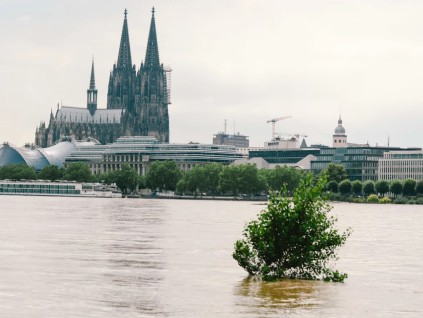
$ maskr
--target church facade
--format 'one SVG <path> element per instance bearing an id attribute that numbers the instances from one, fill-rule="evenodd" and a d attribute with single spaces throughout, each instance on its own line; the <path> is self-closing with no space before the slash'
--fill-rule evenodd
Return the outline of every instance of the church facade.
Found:
<path id="1" fill-rule="evenodd" d="M 91 69 L 90 85 L 87 91 L 87 104 L 85 108 L 58 105 L 55 113 L 51 112 L 48 126 L 44 121 L 37 127 L 35 135 L 35 144 L 42 147 L 49 147 L 64 137 L 71 137 L 79 140 L 89 138 L 93 138 L 104 144 L 113 142 L 121 136 L 152 136 L 161 142 L 169 142 L 169 121 L 168 106 L 170 102 L 170 69 L 165 67 L 160 63 L 155 20 L 155 12 L 153 7 L 145 58 L 138 70 L 132 62 L 127 17 L 127 11 L 124 12 L 124 19 L 117 62 L 113 66 L 110 73 L 107 97 L 107 109 L 97 108 L 97 96 L 98 92 L 95 85 L 94 60 Z"/>

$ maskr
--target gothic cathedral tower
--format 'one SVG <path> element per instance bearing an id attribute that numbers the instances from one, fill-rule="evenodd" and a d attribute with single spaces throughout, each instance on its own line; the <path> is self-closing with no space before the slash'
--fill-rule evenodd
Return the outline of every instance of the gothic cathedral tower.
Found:
<path id="1" fill-rule="evenodd" d="M 127 17 L 127 11 L 125 8 L 124 15 L 124 20 L 121 37 L 117 63 L 113 65 L 113 69 L 110 74 L 107 99 L 107 109 L 125 109 L 132 113 L 134 106 L 134 100 L 135 82 L 136 72 L 135 65 L 132 64 Z"/>
<path id="2" fill-rule="evenodd" d="M 43 147 L 52 145 L 63 137 L 69 137 L 80 139 L 92 137 L 104 144 L 114 142 L 119 136 L 154 136 L 161 142 L 169 142 L 169 123 L 168 106 L 170 102 L 170 69 L 165 68 L 160 64 L 154 12 L 153 7 L 145 59 L 138 72 L 132 62 L 127 17 L 127 10 L 124 11 L 124 18 L 117 61 L 114 65 L 110 73 L 107 98 L 107 109 L 98 108 L 97 101 L 98 92 L 95 86 L 94 61 L 93 59 L 91 70 L 90 85 L 87 91 L 87 108 L 82 108 L 67 106 L 58 107 L 56 114 L 51 113 L 48 128 L 43 121 L 36 130 L 35 144 Z"/>
<path id="3" fill-rule="evenodd" d="M 168 72 L 160 62 L 155 21 L 155 11 L 153 7 L 145 59 L 144 63 L 141 63 L 140 69 L 137 74 L 135 97 L 136 112 L 138 117 L 138 126 L 135 132 L 136 134 L 153 136 L 162 142 L 169 142 L 169 121 L 168 106 L 170 103 L 169 93 Z"/>
<path id="4" fill-rule="evenodd" d="M 97 94 L 98 92 L 95 86 L 95 82 L 94 65 L 94 58 L 92 61 L 91 75 L 90 80 L 90 85 L 88 90 L 87 91 L 87 107 L 91 115 L 92 116 L 93 116 L 97 109 Z"/>

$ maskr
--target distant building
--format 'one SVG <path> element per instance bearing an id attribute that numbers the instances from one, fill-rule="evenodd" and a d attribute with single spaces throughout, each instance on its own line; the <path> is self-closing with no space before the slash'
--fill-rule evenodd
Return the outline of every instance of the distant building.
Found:
<path id="1" fill-rule="evenodd" d="M 345 167 L 349 179 L 353 181 L 356 180 L 362 181 L 371 180 L 378 180 L 378 170 L 379 160 L 383 158 L 384 154 L 391 151 L 410 150 L 421 150 L 421 148 L 415 148 L 405 149 L 394 147 L 382 147 L 361 146 L 357 147 L 324 148 L 320 148 L 320 153 L 316 156 L 316 160 L 311 162 L 311 168 L 314 173 L 318 174 L 327 167 L 329 163 L 341 164 Z"/>
<path id="2" fill-rule="evenodd" d="M 249 146 L 249 141 L 248 136 L 242 135 L 239 133 L 233 135 L 224 133 L 225 132 L 219 132 L 218 134 L 214 135 L 213 140 L 213 144 L 216 145 L 231 145 L 240 148 L 248 148 Z"/>
<path id="3" fill-rule="evenodd" d="M 139 136 L 129 137 L 119 137 L 115 143 L 104 145 L 93 145 L 77 147 L 65 160 L 65 165 L 74 162 L 85 162 L 89 165 L 93 174 L 105 173 L 122 169 L 122 165 L 127 164 L 141 175 L 145 175 L 148 171 L 151 164 L 156 161 L 161 161 L 170 160 L 175 161 L 181 170 L 186 171 L 191 169 L 199 165 L 204 165 L 208 163 L 216 163 L 229 164 L 242 157 L 242 155 L 236 151 L 236 147 L 228 145 L 221 145 L 199 144 L 195 143 L 183 144 L 164 143 L 159 141 L 154 137 Z"/>
<path id="4" fill-rule="evenodd" d="M 396 147 L 372 147 L 367 144 L 360 144 L 348 143 L 346 131 L 342 124 L 341 115 L 338 120 L 338 126 L 335 128 L 333 136 L 333 147 L 320 146 L 320 153 L 316 155 L 316 159 L 311 161 L 311 169 L 315 174 L 319 174 L 323 170 L 331 163 L 340 164 L 344 166 L 347 172 L 349 179 L 353 181 L 356 180 L 362 181 L 373 180 L 378 180 L 379 160 L 383 158 L 385 153 L 403 150 L 421 150 L 421 148 L 414 148 L 404 149 Z"/>
<path id="5" fill-rule="evenodd" d="M 249 150 L 249 158 L 250 160 L 258 158 L 262 158 L 264 160 L 269 164 L 269 168 L 272 168 L 278 165 L 281 166 L 290 166 L 301 167 L 302 169 L 309 170 L 311 169 L 311 160 L 316 159 L 316 156 L 320 153 L 320 149 L 314 148 L 308 148 L 286 149 L 269 149 L 263 148 L 259 150 Z"/>
<path id="6" fill-rule="evenodd" d="M 48 126 L 45 122 L 41 122 L 35 133 L 35 144 L 44 147 L 53 146 L 56 141 L 65 136 L 69 136 L 78 139 L 84 139 L 90 137 L 97 139 L 103 144 L 111 143 L 121 136 L 128 135 L 144 135 L 153 136 L 163 142 L 169 142 L 169 123 L 168 106 L 170 102 L 170 69 L 165 67 L 160 63 L 155 21 L 154 8 L 153 8 L 145 58 L 138 71 L 132 62 L 127 17 L 127 11 L 125 10 L 117 63 L 113 65 L 109 78 L 107 97 L 107 109 L 101 109 L 97 107 L 97 90 L 95 85 L 94 60 L 92 64 L 89 88 L 87 90 L 87 107 L 76 107 L 66 106 L 58 107 L 55 113 L 51 112 Z"/>
<path id="7" fill-rule="evenodd" d="M 378 176 L 379 180 L 404 180 L 406 179 L 423 180 L 423 151 L 419 150 L 409 150 L 407 151 L 392 151 L 384 153 L 383 158 L 379 159 L 378 172 Z"/>

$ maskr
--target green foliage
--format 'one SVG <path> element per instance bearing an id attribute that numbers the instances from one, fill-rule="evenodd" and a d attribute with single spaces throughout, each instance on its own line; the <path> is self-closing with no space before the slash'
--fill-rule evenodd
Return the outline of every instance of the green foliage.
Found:
<path id="1" fill-rule="evenodd" d="M 160 190 L 158 191 L 167 190 L 174 191 L 178 182 L 182 177 L 182 173 L 179 169 L 177 165 L 174 161 L 165 161 L 161 162 L 156 160 L 151 166 L 146 176 L 146 186 L 152 190 Z"/>
<path id="2" fill-rule="evenodd" d="M 132 192 L 137 188 L 138 182 L 138 173 L 127 164 L 123 164 L 121 168 L 121 170 L 115 171 L 116 180 L 115 182 L 117 186 L 121 189 L 122 193 L 127 193 L 127 190 L 130 190 Z"/>
<path id="3" fill-rule="evenodd" d="M 238 185 L 238 191 L 243 194 L 250 195 L 261 192 L 266 188 L 266 184 L 265 180 L 259 178 L 258 170 L 256 166 L 252 164 L 244 164 L 239 166 L 238 165 L 239 170 Z"/>
<path id="4" fill-rule="evenodd" d="M 214 195 L 218 193 L 219 191 L 219 175 L 223 168 L 223 164 L 214 163 L 213 163 L 202 166 L 202 175 L 203 181 L 205 184 L 204 188 L 206 193 Z"/>
<path id="5" fill-rule="evenodd" d="M 47 165 L 49 166 L 45 166 L 40 172 L 39 171 L 38 178 L 44 180 L 48 180 L 52 181 L 59 180 L 63 178 L 64 170 L 63 168 L 59 168 L 55 165 Z"/>
<path id="6" fill-rule="evenodd" d="M 32 167 L 30 167 L 25 164 L 10 164 L 12 165 L 7 165 L 0 168 L 0 179 L 22 180 L 35 180 L 37 179 L 37 175 L 35 171 Z"/>
<path id="7" fill-rule="evenodd" d="M 337 193 L 329 192 L 327 195 L 327 199 L 331 201 L 343 201 L 344 199 L 344 198 L 341 194 Z"/>
<path id="8" fill-rule="evenodd" d="M 300 181 L 304 178 L 305 174 L 302 170 L 291 167 L 286 167 L 276 166 L 274 169 L 264 170 L 266 173 L 265 177 L 269 188 L 269 190 L 278 191 L 284 186 L 289 191 L 295 190 L 298 186 Z"/>
<path id="9" fill-rule="evenodd" d="M 223 168 L 222 164 L 213 163 L 200 166 L 196 166 L 191 170 L 186 172 L 182 179 L 178 182 L 177 187 L 178 193 L 190 192 L 196 195 L 198 191 L 201 195 L 204 193 L 215 195 L 219 192 L 219 176 Z"/>
<path id="10" fill-rule="evenodd" d="M 244 164 L 242 165 L 231 165 L 223 167 L 223 168 L 219 175 L 219 188 L 222 193 L 230 192 L 234 195 L 242 194 L 251 195 L 258 193 L 266 189 L 266 183 L 265 179 L 261 177 L 262 175 L 258 173 L 258 170 L 255 165 L 249 164 Z"/>
<path id="11" fill-rule="evenodd" d="M 339 192 L 344 195 L 350 194 L 352 189 L 352 184 L 350 180 L 343 180 L 339 185 Z"/>
<path id="12" fill-rule="evenodd" d="M 403 195 L 407 196 L 411 196 L 415 194 L 416 181 L 411 179 L 408 179 L 404 181 L 403 188 Z"/>
<path id="13" fill-rule="evenodd" d="M 363 187 L 363 191 L 366 196 L 370 195 L 371 194 L 375 193 L 375 189 L 374 182 L 369 180 L 369 181 L 364 182 Z"/>
<path id="14" fill-rule="evenodd" d="M 379 203 L 384 203 L 382 204 L 387 203 L 391 203 L 392 201 L 389 197 L 385 196 L 379 199 Z"/>
<path id="15" fill-rule="evenodd" d="M 63 179 L 71 181 L 84 182 L 88 182 L 92 181 L 92 177 L 90 169 L 88 165 L 88 164 L 81 162 L 76 162 L 70 164 L 66 166 L 65 171 L 64 169 Z"/>
<path id="16" fill-rule="evenodd" d="M 398 180 L 392 180 L 390 184 L 390 192 L 394 194 L 396 196 L 402 193 L 403 189 L 403 187 L 402 183 Z"/>
<path id="17" fill-rule="evenodd" d="M 230 192 L 234 195 L 237 195 L 239 191 L 238 184 L 238 180 L 239 170 L 238 166 L 234 165 L 230 165 L 224 167 L 219 176 L 219 190 L 223 193 Z"/>
<path id="18" fill-rule="evenodd" d="M 400 198 L 396 198 L 393 202 L 393 203 L 398 204 L 407 204 L 408 202 L 409 201 L 405 198 L 401 197 Z"/>
<path id="19" fill-rule="evenodd" d="M 322 193 L 326 180 L 315 179 L 310 173 L 299 185 L 291 198 L 287 196 L 286 188 L 281 193 L 273 192 L 270 197 L 267 208 L 258 215 L 258 219 L 247 224 L 243 233 L 244 238 L 235 243 L 234 259 L 251 275 L 260 274 L 266 281 L 284 277 L 289 278 L 312 279 L 325 279 L 335 281 L 342 281 L 348 276 L 328 268 L 329 262 L 336 259 L 336 249 L 344 244 L 350 233 L 349 229 L 341 235 L 335 228 L 336 218 L 327 215 L 331 209 L 330 205 L 326 202 Z"/>
<path id="20" fill-rule="evenodd" d="M 380 180 L 376 182 L 375 186 L 376 192 L 383 196 L 388 192 L 389 192 L 389 183 L 387 181 L 383 180 Z"/>
<path id="21" fill-rule="evenodd" d="M 333 193 L 337 193 L 339 189 L 338 183 L 335 181 L 329 181 L 326 185 L 327 190 L 331 191 Z"/>
<path id="22" fill-rule="evenodd" d="M 379 199 L 377 195 L 375 194 L 370 194 L 367 198 L 367 202 L 372 203 L 379 203 Z"/>
<path id="23" fill-rule="evenodd" d="M 176 186 L 175 192 L 179 195 L 183 195 L 187 190 L 186 181 L 186 179 L 184 175 L 178 182 Z"/>
<path id="24" fill-rule="evenodd" d="M 419 195 L 423 194 L 423 180 L 420 180 L 416 183 L 415 192 L 418 196 Z"/>
<path id="25" fill-rule="evenodd" d="M 356 196 L 357 194 L 357 196 L 362 194 L 363 189 L 363 185 L 361 181 L 357 180 L 355 180 L 352 184 L 352 191 Z"/>
<path id="26" fill-rule="evenodd" d="M 145 189 L 146 187 L 146 181 L 144 176 L 138 175 L 137 180 L 139 190 L 140 189 Z"/>
<path id="27" fill-rule="evenodd" d="M 324 169 L 322 173 L 326 175 L 328 182 L 332 181 L 336 181 L 338 184 L 342 181 L 348 178 L 347 172 L 344 166 L 340 164 L 329 163 L 326 169 Z"/>

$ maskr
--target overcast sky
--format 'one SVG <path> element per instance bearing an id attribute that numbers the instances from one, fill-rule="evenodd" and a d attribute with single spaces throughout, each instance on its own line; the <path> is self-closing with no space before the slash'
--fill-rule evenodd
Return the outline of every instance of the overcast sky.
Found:
<path id="1" fill-rule="evenodd" d="M 271 137 L 271 125 L 265 122 L 276 117 L 293 116 L 276 124 L 276 132 L 306 134 L 308 143 L 331 144 L 333 131 L 340 113 L 350 142 L 386 145 L 389 135 L 391 146 L 423 146 L 423 0 L 347 0 L 343 1 L 315 0 L 303 1 L 215 0 L 211 1 L 175 0 L 138 1 L 84 0 L 0 0 L 0 142 L 7 141 L 17 145 L 34 141 L 35 128 L 41 120 L 48 121 L 51 108 L 55 111 L 58 102 L 64 105 L 86 107 L 86 90 L 89 85 L 91 58 L 95 55 L 95 69 L 100 108 L 106 108 L 108 75 L 117 57 L 124 9 L 128 8 L 128 20 L 133 62 L 137 68 L 144 59 L 152 6 L 156 8 L 156 22 L 161 63 L 172 68 L 172 103 L 169 107 L 171 142 L 212 142 L 213 134 L 224 129 L 224 118 L 228 121 L 227 132 L 235 131 L 250 136 L 250 146 L 260 146 Z"/>

